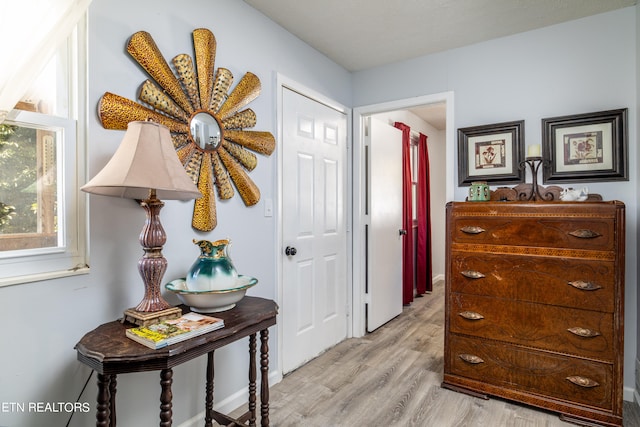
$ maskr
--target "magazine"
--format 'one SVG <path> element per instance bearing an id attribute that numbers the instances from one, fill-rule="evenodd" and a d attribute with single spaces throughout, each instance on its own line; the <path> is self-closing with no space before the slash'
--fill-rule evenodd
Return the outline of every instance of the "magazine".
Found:
<path id="1" fill-rule="evenodd" d="M 192 312 L 189 312 L 176 319 L 165 320 L 156 324 L 145 326 L 131 328 L 126 330 L 126 336 L 152 349 L 157 349 L 171 345 L 220 328 L 224 327 L 224 321 L 221 319 Z"/>

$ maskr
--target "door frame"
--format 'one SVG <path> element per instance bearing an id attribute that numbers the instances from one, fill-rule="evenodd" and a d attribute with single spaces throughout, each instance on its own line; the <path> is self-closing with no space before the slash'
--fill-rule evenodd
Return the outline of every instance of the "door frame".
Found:
<path id="1" fill-rule="evenodd" d="M 365 214 L 365 193 L 366 189 L 364 179 L 364 153 L 365 137 L 364 128 L 366 117 L 373 114 L 405 109 L 444 101 L 446 105 L 446 124 L 445 137 L 446 143 L 445 192 L 446 202 L 452 201 L 454 197 L 455 151 L 454 110 L 454 95 L 452 91 L 439 93 L 394 101 L 357 107 L 353 109 L 353 143 L 351 152 L 352 160 L 352 184 L 351 188 L 353 224 L 351 236 L 353 268 L 352 287 L 353 303 L 351 309 L 352 329 L 353 337 L 363 337 L 366 333 L 365 305 L 367 297 L 365 293 L 366 265 L 366 249 L 364 243 L 364 225 L 369 222 Z"/>
<path id="2" fill-rule="evenodd" d="M 284 89 L 288 89 L 331 108 L 346 115 L 347 127 L 346 143 L 347 155 L 346 159 L 347 165 L 345 190 L 346 194 L 345 218 L 347 245 L 346 249 L 347 257 L 346 263 L 347 269 L 346 273 L 347 281 L 347 306 L 346 311 L 347 337 L 353 336 L 351 314 L 354 306 L 352 289 L 353 265 L 352 251 L 353 245 L 352 232 L 352 217 L 351 213 L 353 208 L 352 161 L 352 110 L 337 102 L 277 72 L 276 77 L 276 100 L 277 106 L 276 121 L 277 141 L 283 141 L 283 111 L 282 98 Z M 277 324 L 277 356 L 279 371 L 277 382 L 284 376 L 282 369 L 284 349 L 282 313 L 286 308 L 282 305 L 283 297 L 283 264 L 285 260 L 283 249 L 283 224 L 282 220 L 283 200 L 283 161 L 282 150 L 276 150 L 277 176 L 276 242 L 276 294 L 277 302 L 280 307 L 279 320 Z"/>

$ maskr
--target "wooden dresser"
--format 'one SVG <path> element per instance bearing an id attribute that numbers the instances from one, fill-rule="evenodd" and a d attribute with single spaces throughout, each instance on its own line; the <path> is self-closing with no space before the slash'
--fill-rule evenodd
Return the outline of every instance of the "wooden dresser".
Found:
<path id="1" fill-rule="evenodd" d="M 450 202 L 447 206 L 445 357 L 443 387 L 483 397 L 496 396 L 557 412 L 568 421 L 590 425 L 622 426 L 623 396 L 623 329 L 625 228 L 624 203 L 614 202 Z"/>

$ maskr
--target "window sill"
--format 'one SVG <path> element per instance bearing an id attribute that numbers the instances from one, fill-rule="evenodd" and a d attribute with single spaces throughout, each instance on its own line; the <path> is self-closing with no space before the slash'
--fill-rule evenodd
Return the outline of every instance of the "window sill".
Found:
<path id="1" fill-rule="evenodd" d="M 0 288 L 2 287 L 47 280 L 55 279 L 79 275 L 87 274 L 91 271 L 88 265 L 82 265 L 69 270 L 48 272 L 4 278 L 0 278 Z"/>

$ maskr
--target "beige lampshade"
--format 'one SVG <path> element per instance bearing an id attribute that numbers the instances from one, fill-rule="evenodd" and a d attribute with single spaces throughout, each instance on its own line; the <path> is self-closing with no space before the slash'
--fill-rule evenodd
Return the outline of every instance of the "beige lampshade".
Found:
<path id="1" fill-rule="evenodd" d="M 169 130 L 166 126 L 150 121 L 133 121 L 128 124 L 128 128 L 119 147 L 110 160 L 97 175 L 80 189 L 89 193 L 116 197 L 136 199 L 146 199 L 149 195 L 149 190 L 154 189 L 158 198 L 165 200 L 186 200 L 198 198 L 202 196 L 198 189 L 186 172 L 178 158 L 172 142 Z"/>

